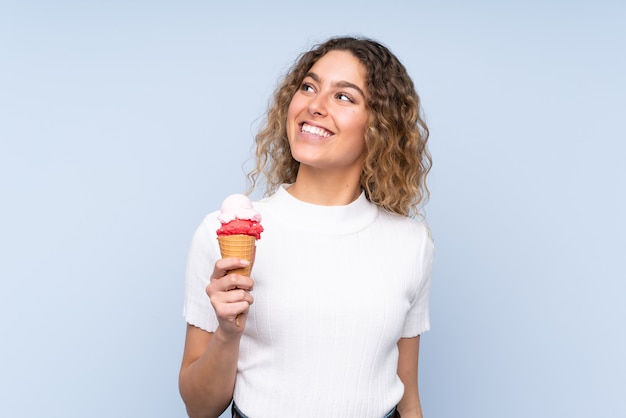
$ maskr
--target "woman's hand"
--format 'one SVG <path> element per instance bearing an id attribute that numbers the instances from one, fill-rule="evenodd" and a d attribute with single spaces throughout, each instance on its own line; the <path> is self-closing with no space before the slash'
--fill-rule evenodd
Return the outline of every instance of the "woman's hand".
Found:
<path id="1" fill-rule="evenodd" d="M 245 323 L 250 306 L 254 300 L 250 292 L 253 290 L 254 281 L 249 277 L 233 273 L 229 273 L 229 271 L 248 266 L 250 262 L 244 259 L 234 258 L 225 258 L 217 261 L 210 279 L 210 283 L 207 287 L 206 290 L 217 316 L 219 323 L 219 327 L 225 335 L 241 335 L 245 327 Z"/>

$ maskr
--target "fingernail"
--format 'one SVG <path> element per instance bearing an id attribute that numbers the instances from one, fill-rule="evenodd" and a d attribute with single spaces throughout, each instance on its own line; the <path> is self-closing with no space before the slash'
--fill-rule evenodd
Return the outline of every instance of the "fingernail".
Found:
<path id="1" fill-rule="evenodd" d="M 241 259 L 240 261 L 242 265 L 247 266 L 251 263 L 249 261 L 245 259 Z"/>

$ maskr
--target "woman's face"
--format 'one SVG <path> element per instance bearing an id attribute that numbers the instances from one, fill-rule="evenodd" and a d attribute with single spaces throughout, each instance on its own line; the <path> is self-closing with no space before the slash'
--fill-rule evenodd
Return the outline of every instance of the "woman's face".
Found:
<path id="1" fill-rule="evenodd" d="M 293 158 L 302 165 L 325 170 L 354 173 L 360 177 L 365 152 L 364 135 L 366 125 L 369 119 L 369 113 L 366 108 L 366 69 L 357 58 L 347 51 L 333 50 L 324 55 L 314 64 L 291 100 L 287 117 L 287 133 Z"/>

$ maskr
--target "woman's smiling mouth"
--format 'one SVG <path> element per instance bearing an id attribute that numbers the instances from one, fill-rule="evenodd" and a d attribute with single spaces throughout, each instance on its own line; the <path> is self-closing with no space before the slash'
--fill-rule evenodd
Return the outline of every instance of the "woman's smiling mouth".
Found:
<path id="1" fill-rule="evenodd" d="M 307 124 L 306 122 L 305 122 L 301 124 L 301 132 L 310 134 L 324 138 L 327 138 L 333 135 L 333 133 L 325 129 Z"/>

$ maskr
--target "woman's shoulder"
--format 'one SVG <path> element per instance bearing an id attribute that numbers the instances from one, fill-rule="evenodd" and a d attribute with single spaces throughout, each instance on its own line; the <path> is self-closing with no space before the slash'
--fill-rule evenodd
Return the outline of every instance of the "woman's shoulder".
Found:
<path id="1" fill-rule="evenodd" d="M 424 218 L 422 217 L 411 217 L 390 212 L 382 208 L 379 208 L 379 214 L 378 219 L 383 223 L 387 223 L 393 227 L 403 228 L 412 233 L 424 234 L 425 235 L 430 236 L 430 230 Z"/>
<path id="2" fill-rule="evenodd" d="M 220 212 L 219 210 L 215 210 L 206 214 L 197 228 L 195 232 L 196 239 L 204 239 L 202 240 L 212 239 L 216 236 L 216 232 L 222 224 L 218 221 L 218 216 Z"/>
<path id="3" fill-rule="evenodd" d="M 202 225 L 205 225 L 211 227 L 220 223 L 218 219 L 220 212 L 219 210 L 214 210 L 214 211 L 207 213 L 204 217 L 202 221 Z"/>

